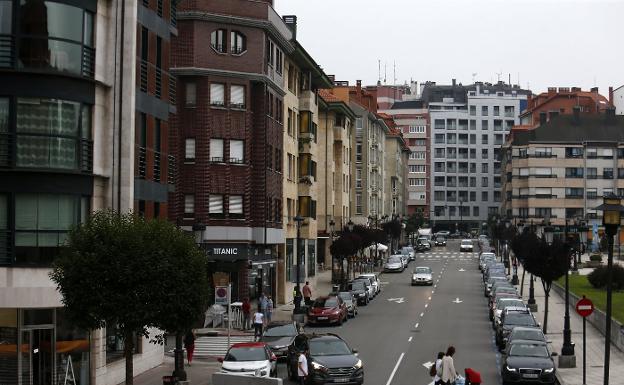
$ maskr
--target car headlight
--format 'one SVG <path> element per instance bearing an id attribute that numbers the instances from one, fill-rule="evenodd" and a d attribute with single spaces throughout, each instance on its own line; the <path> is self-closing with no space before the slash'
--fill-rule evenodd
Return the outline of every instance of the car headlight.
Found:
<path id="1" fill-rule="evenodd" d="M 552 368 L 548 368 L 543 370 L 545 374 L 546 373 L 552 373 L 554 371 L 554 367 Z"/>
<path id="2" fill-rule="evenodd" d="M 279 350 L 284 349 L 288 347 L 288 345 L 277 345 L 279 346 L 275 346 L 272 348 Z"/>
<path id="3" fill-rule="evenodd" d="M 313 369 L 318 371 L 327 372 L 328 370 L 326 367 L 318 363 L 313 361 L 311 364 Z"/>
<path id="4" fill-rule="evenodd" d="M 510 372 L 515 372 L 518 371 L 514 368 L 510 368 L 507 364 L 506 366 L 506 370 Z"/>
<path id="5" fill-rule="evenodd" d="M 362 366 L 362 361 L 360 360 L 358 360 L 356 364 L 354 366 L 355 369 L 360 369 Z"/>
<path id="6" fill-rule="evenodd" d="M 357 295 L 360 297 L 364 297 L 365 295 L 365 293 L 361 293 Z"/>

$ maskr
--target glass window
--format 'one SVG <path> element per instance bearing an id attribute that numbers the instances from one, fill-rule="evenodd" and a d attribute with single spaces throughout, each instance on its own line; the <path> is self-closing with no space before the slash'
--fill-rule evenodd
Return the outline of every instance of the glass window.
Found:
<path id="1" fill-rule="evenodd" d="M 196 106 L 196 83 L 186 83 L 185 86 L 185 102 L 187 107 L 192 107 Z"/>
<path id="2" fill-rule="evenodd" d="M 193 214 L 195 210 L 194 209 L 195 204 L 194 195 L 190 194 L 186 194 L 184 198 L 185 198 L 184 211 L 185 214 Z"/>
<path id="3" fill-rule="evenodd" d="M 229 198 L 229 213 L 232 214 L 243 214 L 243 196 L 241 195 L 230 195 Z"/>
<path id="4" fill-rule="evenodd" d="M 224 85 L 222 84 L 216 83 L 212 83 L 210 86 L 210 104 L 214 106 L 224 106 L 225 99 L 224 96 Z"/>
<path id="5" fill-rule="evenodd" d="M 230 149 L 230 153 L 229 162 L 234 163 L 243 163 L 244 161 L 244 141 L 242 140 L 231 140 L 229 141 Z"/>
<path id="6" fill-rule="evenodd" d="M 232 31 L 231 34 L 231 53 L 235 54 L 239 54 L 244 52 L 246 49 L 246 36 L 241 33 L 237 31 Z"/>
<path id="7" fill-rule="evenodd" d="M 210 158 L 212 162 L 222 162 L 224 161 L 223 156 L 223 139 L 218 139 L 212 138 L 214 139 L 210 139 Z"/>
<path id="8" fill-rule="evenodd" d="M 210 194 L 209 197 L 209 214 L 223 214 L 223 195 L 214 194 Z"/>
<path id="9" fill-rule="evenodd" d="M 212 32 L 211 35 L 211 44 L 212 48 L 216 50 L 217 52 L 224 53 L 226 52 L 226 30 L 222 29 L 218 29 L 218 30 Z"/>
<path id="10" fill-rule="evenodd" d="M 0 2 L 0 34 L 12 34 L 12 1 L 6 0 Z"/>
<path id="11" fill-rule="evenodd" d="M 230 103 L 231 107 L 240 108 L 244 108 L 245 106 L 245 93 L 244 91 L 245 87 L 241 85 L 232 85 L 231 87 L 230 98 Z"/>
<path id="12" fill-rule="evenodd" d="M 185 159 L 195 159 L 195 147 L 196 143 L 194 138 L 187 138 L 185 141 Z"/>
<path id="13" fill-rule="evenodd" d="M 89 345 L 89 335 L 86 331 L 74 328 L 65 317 L 65 313 L 63 309 L 56 309 L 56 356 L 57 374 L 59 378 L 65 380 L 65 373 L 70 374 L 73 368 L 75 382 L 70 383 L 77 385 L 85 385 L 89 384 L 89 354 L 90 350 Z"/>

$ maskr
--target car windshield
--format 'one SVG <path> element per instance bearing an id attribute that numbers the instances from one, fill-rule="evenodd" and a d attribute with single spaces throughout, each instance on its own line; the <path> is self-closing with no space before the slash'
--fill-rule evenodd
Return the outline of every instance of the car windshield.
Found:
<path id="1" fill-rule="evenodd" d="M 431 272 L 430 268 L 424 267 L 419 267 L 414 270 L 414 274 L 430 274 Z"/>
<path id="2" fill-rule="evenodd" d="M 520 307 L 524 307 L 524 303 L 520 300 L 498 300 L 497 303 L 497 308 L 503 310 L 508 307 L 515 306 Z"/>
<path id="3" fill-rule="evenodd" d="M 514 344 L 510 347 L 509 355 L 512 356 L 535 357 L 541 357 L 546 358 L 550 356 L 548 350 L 545 345 L 527 344 L 518 343 Z"/>
<path id="4" fill-rule="evenodd" d="M 544 338 L 543 333 L 542 335 L 541 331 L 537 330 L 515 330 L 513 333 L 513 338 L 515 339 L 526 340 L 543 340 Z"/>
<path id="5" fill-rule="evenodd" d="M 348 347 L 345 342 L 339 339 L 312 339 L 309 344 L 310 354 L 313 356 L 319 356 L 342 355 L 348 355 L 352 354 L 351 350 Z"/>
<path id="6" fill-rule="evenodd" d="M 276 337 L 291 336 L 295 336 L 298 334 L 297 330 L 294 325 L 290 324 L 285 325 L 279 325 L 273 326 L 269 325 L 265 331 L 263 335 L 267 337 Z"/>
<path id="7" fill-rule="evenodd" d="M 460 243 L 463 245 L 472 245 L 472 241 L 464 240 Z"/>
<path id="8" fill-rule="evenodd" d="M 365 290 L 365 287 L 363 282 L 359 281 L 355 282 L 353 282 L 351 286 L 352 288 L 352 290 Z"/>
<path id="9" fill-rule="evenodd" d="M 443 236 L 438 236 L 437 239 L 439 241 L 445 241 L 445 237 Z"/>
<path id="10" fill-rule="evenodd" d="M 388 258 L 388 263 L 401 263 L 401 261 L 400 257 L 396 256 L 392 256 Z"/>
<path id="11" fill-rule="evenodd" d="M 535 326 L 535 321 L 531 315 L 527 313 L 508 313 L 505 317 L 505 325 L 518 325 Z"/>
<path id="12" fill-rule="evenodd" d="M 346 302 L 351 302 L 352 300 L 352 294 L 348 292 L 340 292 L 339 295 L 341 299 Z"/>
<path id="13" fill-rule="evenodd" d="M 267 360 L 267 355 L 265 349 L 262 347 L 232 347 L 228 352 L 224 360 L 227 361 L 262 361 Z"/>
<path id="14" fill-rule="evenodd" d="M 330 308 L 338 306 L 338 302 L 337 297 L 330 297 L 326 298 L 320 298 L 315 301 L 313 306 L 316 307 L 321 307 Z"/>

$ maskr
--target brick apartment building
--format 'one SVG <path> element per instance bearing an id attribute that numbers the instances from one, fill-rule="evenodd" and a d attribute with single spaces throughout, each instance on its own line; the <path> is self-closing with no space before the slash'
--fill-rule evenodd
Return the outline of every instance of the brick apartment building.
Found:
<path id="1" fill-rule="evenodd" d="M 536 96 L 529 95 L 527 102 L 527 108 L 520 113 L 520 125 L 535 126 L 540 124 L 540 112 L 547 112 L 548 120 L 559 115 L 567 115 L 572 114 L 574 107 L 580 107 L 581 114 L 589 114 L 604 113 L 610 104 L 609 100 L 603 96 L 599 94 L 599 90 L 596 86 L 589 91 L 583 91 L 577 87 L 568 88 L 566 87 L 550 87 L 547 92 L 543 92 Z"/>

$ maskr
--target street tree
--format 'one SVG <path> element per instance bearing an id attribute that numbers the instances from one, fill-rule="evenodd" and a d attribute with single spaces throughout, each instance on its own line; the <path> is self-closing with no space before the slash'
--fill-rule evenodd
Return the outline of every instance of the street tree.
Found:
<path id="1" fill-rule="evenodd" d="M 346 260 L 348 264 L 347 270 L 350 270 L 351 257 L 357 253 L 361 240 L 359 236 L 349 231 L 343 231 L 340 237 L 334 240 L 330 246 L 330 252 L 332 256 L 340 261 L 341 277 L 341 290 L 345 290 L 345 280 L 344 261 Z"/>
<path id="2" fill-rule="evenodd" d="M 522 295 L 524 286 L 525 274 L 527 271 L 527 262 L 531 262 L 527 257 L 528 254 L 532 252 L 532 251 L 529 245 L 534 245 L 539 242 L 539 238 L 535 234 L 527 228 L 525 228 L 521 233 L 514 236 L 511 241 L 511 247 L 515 257 L 520 263 L 523 267 L 523 271 L 521 281 L 521 295 Z"/>
<path id="3" fill-rule="evenodd" d="M 125 375 L 127 385 L 133 385 L 133 364 L 134 336 L 149 338 L 151 343 L 163 343 L 162 331 L 183 333 L 200 317 L 205 309 L 208 287 L 205 259 L 192 238 L 168 222 L 159 220 L 147 221 L 133 214 L 119 214 L 113 211 L 101 211 L 93 214 L 86 222 L 71 230 L 60 257 L 55 261 L 50 276 L 58 287 L 69 320 L 77 327 L 87 330 L 113 328 L 124 341 Z M 149 332 L 155 328 L 160 332 Z"/>
<path id="4" fill-rule="evenodd" d="M 414 213 L 408 217 L 405 223 L 405 232 L 409 238 L 413 233 L 417 232 L 420 227 L 424 224 L 424 217 L 422 211 L 423 210 L 419 210 L 415 213 Z"/>
<path id="5" fill-rule="evenodd" d="M 570 248 L 568 244 L 557 238 L 549 245 L 542 237 L 536 243 L 527 245 L 525 259 L 527 271 L 540 278 L 545 295 L 543 329 L 543 333 L 547 333 L 549 301 L 550 291 L 552 287 L 552 283 L 564 275 L 569 267 Z"/>
<path id="6" fill-rule="evenodd" d="M 393 219 L 383 224 L 383 229 L 390 237 L 390 247 L 393 251 L 394 247 L 394 240 L 396 237 L 397 241 L 400 237 L 402 229 L 402 222 L 397 219 Z"/>

